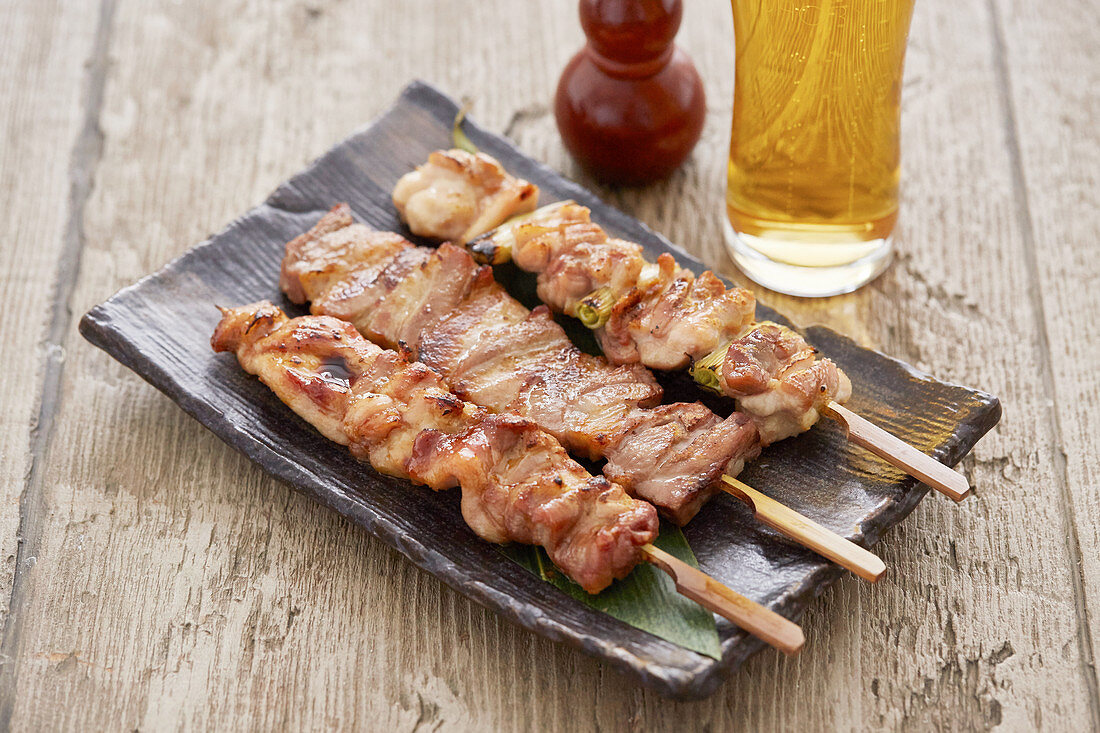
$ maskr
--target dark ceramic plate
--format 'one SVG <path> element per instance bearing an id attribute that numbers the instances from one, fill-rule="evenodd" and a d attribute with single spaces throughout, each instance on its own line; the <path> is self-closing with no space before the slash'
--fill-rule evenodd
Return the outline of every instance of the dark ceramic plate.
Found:
<path id="1" fill-rule="evenodd" d="M 455 499 L 377 474 L 301 421 L 230 357 L 212 354 L 208 341 L 218 316 L 213 304 L 237 305 L 265 298 L 281 301 L 276 281 L 284 243 L 312 225 L 335 201 L 348 201 L 359 219 L 379 229 L 402 230 L 388 194 L 396 180 L 436 149 L 447 146 L 456 104 L 430 86 L 414 82 L 379 120 L 335 147 L 312 166 L 280 186 L 268 200 L 161 270 L 92 309 L 79 324 L 82 334 L 163 391 L 209 429 L 270 472 L 346 516 L 461 593 L 534 632 L 584 650 L 663 694 L 683 699 L 704 697 L 763 644 L 722 620 L 719 625 L 723 654 L 719 661 L 689 651 L 599 613 L 540 580 L 473 535 L 462 522 Z M 928 489 L 846 442 L 838 426 L 826 421 L 804 435 L 769 448 L 744 474 L 746 481 L 836 531 L 869 546 L 912 510 Z M 824 328 L 811 328 L 806 336 L 851 375 L 855 391 L 850 406 L 950 465 L 956 464 L 999 419 L 1000 403 L 989 394 L 939 381 Z M 748 509 L 728 496 L 718 496 L 685 531 L 703 569 L 740 592 L 794 619 L 842 573 L 838 568 L 754 522 Z M 518 151 L 510 142 L 468 123 L 468 135 L 477 146 L 501 160 L 507 169 L 541 186 L 544 202 L 570 197 L 592 208 L 594 219 L 619 236 L 641 243 L 651 255 L 671 250 L 681 263 L 699 273 L 704 266 L 648 228 Z M 699 393 L 676 376 L 668 381 L 670 397 L 698 399 Z M 760 316 L 782 320 L 763 307 Z"/>

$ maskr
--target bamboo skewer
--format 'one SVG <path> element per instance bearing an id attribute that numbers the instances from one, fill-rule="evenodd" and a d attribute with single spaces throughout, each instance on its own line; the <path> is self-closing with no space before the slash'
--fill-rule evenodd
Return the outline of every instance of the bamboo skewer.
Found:
<path id="1" fill-rule="evenodd" d="M 876 582 L 886 571 L 885 563 L 876 555 L 826 528 L 788 507 L 754 489 L 738 479 L 723 475 L 723 490 L 749 505 L 754 511 L 755 518 L 802 545 L 816 552 L 870 582 Z"/>
<path id="2" fill-rule="evenodd" d="M 795 655 L 804 645 L 805 639 L 802 629 L 795 623 L 732 590 L 706 574 L 651 544 L 641 547 L 647 561 L 653 564 L 670 576 L 681 594 L 695 601 L 709 610 L 722 616 L 746 631 L 788 655 Z"/>
<path id="3" fill-rule="evenodd" d="M 836 402 L 830 400 L 821 410 L 822 414 L 838 422 L 845 427 L 849 439 L 900 469 L 924 482 L 958 502 L 967 497 L 971 491 L 968 482 L 962 475 Z M 730 344 L 726 344 L 692 365 L 689 371 L 692 377 L 702 388 L 723 395 L 719 374 Z"/>
<path id="4" fill-rule="evenodd" d="M 971 490 L 967 479 L 960 473 L 917 449 L 836 402 L 830 401 L 823 410 L 823 414 L 840 423 L 846 430 L 851 441 L 865 448 L 886 461 L 958 502 L 966 498 Z"/>

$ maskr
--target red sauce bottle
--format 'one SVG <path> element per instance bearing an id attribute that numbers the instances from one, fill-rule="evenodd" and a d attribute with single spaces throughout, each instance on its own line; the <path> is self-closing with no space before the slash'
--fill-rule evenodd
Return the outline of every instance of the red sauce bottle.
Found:
<path id="1" fill-rule="evenodd" d="M 585 169 L 604 182 L 633 185 L 646 183 L 669 175 L 686 158 L 700 137 L 705 115 L 705 95 L 702 82 L 690 58 L 673 43 L 682 18 L 682 0 L 579 0 L 580 21 L 588 41 L 564 69 L 555 95 L 555 117 L 566 148 Z"/>

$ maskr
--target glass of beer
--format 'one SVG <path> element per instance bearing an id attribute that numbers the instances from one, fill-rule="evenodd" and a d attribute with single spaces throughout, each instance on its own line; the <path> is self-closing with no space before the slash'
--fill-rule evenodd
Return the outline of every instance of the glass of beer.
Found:
<path id="1" fill-rule="evenodd" d="M 736 51 L 734 106 L 728 171 L 726 240 L 735 263 L 753 280 L 775 291 L 809 297 L 833 295 L 854 290 L 883 272 L 892 257 L 891 235 L 898 211 L 900 101 L 904 56 L 914 0 L 732 0 Z"/>

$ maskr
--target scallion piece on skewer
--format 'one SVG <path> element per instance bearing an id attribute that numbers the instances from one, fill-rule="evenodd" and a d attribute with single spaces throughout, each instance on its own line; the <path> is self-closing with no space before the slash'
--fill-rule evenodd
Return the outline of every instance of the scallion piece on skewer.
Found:
<path id="1" fill-rule="evenodd" d="M 576 310 L 576 317 L 587 327 L 594 330 L 604 326 L 609 317 L 615 301 L 614 296 L 610 288 L 605 286 L 590 293 L 578 303 Z"/>
<path id="2" fill-rule="evenodd" d="M 467 100 L 459 110 L 454 119 L 452 130 L 452 140 L 454 147 L 475 155 L 480 151 L 472 142 L 462 129 L 462 124 L 467 113 L 471 106 L 471 102 Z"/>
<path id="3" fill-rule="evenodd" d="M 512 252 L 512 246 L 515 240 L 515 234 L 514 229 L 501 227 L 478 238 L 467 244 L 468 251 L 479 264 L 495 265 L 502 264 L 511 260 Z"/>
<path id="4" fill-rule="evenodd" d="M 702 359 L 695 362 L 690 369 L 691 376 L 701 387 L 719 394 L 723 393 L 721 385 L 720 373 L 728 351 L 733 341 L 731 341 L 713 351 Z"/>

